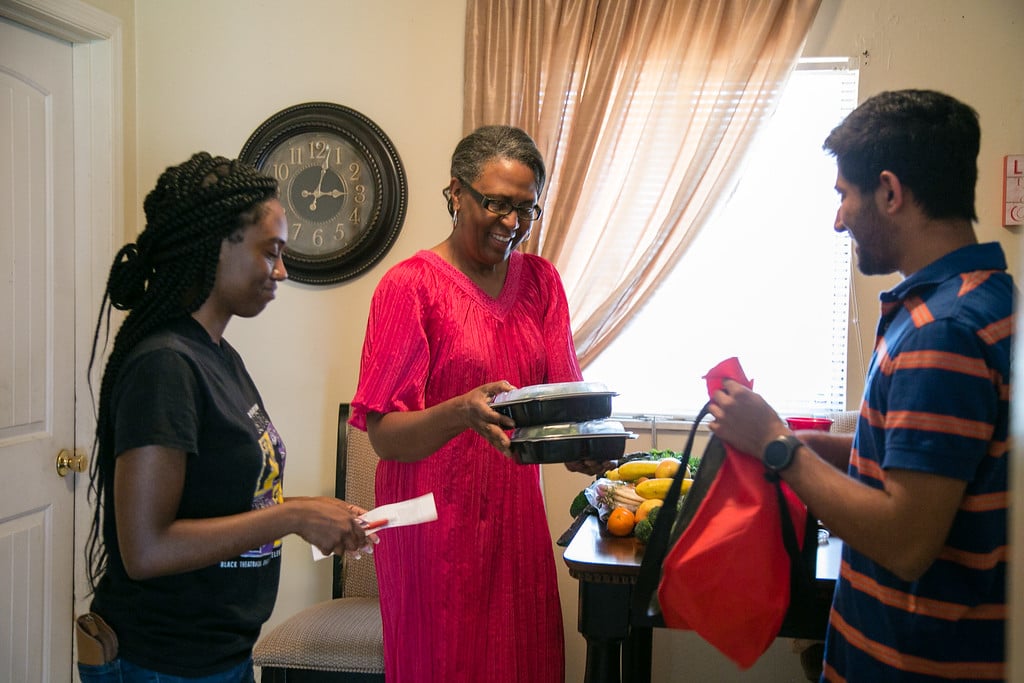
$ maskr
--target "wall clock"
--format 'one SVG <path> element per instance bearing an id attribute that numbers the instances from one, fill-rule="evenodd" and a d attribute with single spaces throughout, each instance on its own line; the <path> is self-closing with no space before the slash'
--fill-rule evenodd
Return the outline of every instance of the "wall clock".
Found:
<path id="1" fill-rule="evenodd" d="M 316 285 L 328 285 L 354 278 L 372 267 L 389 251 L 402 228 L 409 196 L 404 169 L 393 143 L 373 121 L 351 108 L 327 102 L 311 102 L 288 107 L 262 122 L 245 143 L 239 156 L 279 182 L 280 196 L 289 224 L 289 238 L 282 255 L 291 280 Z"/>

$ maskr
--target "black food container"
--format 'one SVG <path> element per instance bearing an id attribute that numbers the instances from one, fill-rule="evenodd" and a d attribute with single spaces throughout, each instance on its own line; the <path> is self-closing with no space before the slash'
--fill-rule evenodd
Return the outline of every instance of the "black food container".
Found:
<path id="1" fill-rule="evenodd" d="M 621 422 L 601 419 L 582 422 L 534 426 L 516 429 L 511 436 L 511 449 L 514 459 L 520 464 L 544 464 L 586 460 L 607 461 L 623 456 L 627 439 L 634 439 L 638 435 L 625 430 Z"/>
<path id="2" fill-rule="evenodd" d="M 612 397 L 618 394 L 608 390 L 605 385 L 593 382 L 568 382 L 534 385 L 496 395 L 491 405 L 495 411 L 512 418 L 518 428 L 542 425 L 554 425 L 568 423 L 578 423 L 607 418 L 612 414 Z"/>

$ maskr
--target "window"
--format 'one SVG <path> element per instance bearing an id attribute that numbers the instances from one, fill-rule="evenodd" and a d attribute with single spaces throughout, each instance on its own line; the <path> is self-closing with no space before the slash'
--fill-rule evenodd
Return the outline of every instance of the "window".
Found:
<path id="1" fill-rule="evenodd" d="M 836 162 L 820 148 L 831 129 L 856 106 L 858 73 L 846 68 L 847 60 L 802 60 L 786 85 L 776 111 L 752 145 L 730 199 L 702 231 L 668 279 L 618 338 L 583 372 L 587 380 L 603 382 L 619 394 L 614 403 L 617 416 L 694 416 L 707 399 L 703 374 L 721 359 L 737 355 L 755 387 L 782 414 L 812 414 L 845 409 L 850 265 L 850 238 L 832 230 L 838 203 L 834 189 Z"/>

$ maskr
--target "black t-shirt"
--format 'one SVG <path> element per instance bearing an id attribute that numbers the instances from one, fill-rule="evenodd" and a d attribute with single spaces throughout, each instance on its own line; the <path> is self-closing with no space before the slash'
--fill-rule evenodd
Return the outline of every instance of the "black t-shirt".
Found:
<path id="1" fill-rule="evenodd" d="M 188 316 L 145 339 L 127 357 L 112 393 L 116 453 L 147 445 L 165 446 L 187 452 L 187 467 L 178 518 L 205 518 L 225 516 L 277 504 L 283 501 L 282 480 L 286 450 L 238 353 L 224 340 L 217 346 L 199 324 Z M 118 634 L 121 656 L 137 665 L 173 675 L 199 677 L 228 669 L 247 659 L 263 625 L 273 609 L 279 581 L 281 540 L 200 570 L 134 582 L 125 573 L 117 542 L 112 489 L 106 496 L 104 538 L 108 553 L 108 569 L 96 588 L 92 609 L 106 619 Z"/>

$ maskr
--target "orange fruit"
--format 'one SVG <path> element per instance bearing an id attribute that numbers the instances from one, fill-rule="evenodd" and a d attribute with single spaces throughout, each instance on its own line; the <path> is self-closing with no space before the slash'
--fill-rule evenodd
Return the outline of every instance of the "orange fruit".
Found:
<path id="1" fill-rule="evenodd" d="M 606 522 L 608 532 L 616 536 L 627 536 L 631 534 L 635 524 L 635 518 L 633 513 L 629 510 L 623 507 L 616 507 L 610 514 Z"/>
<path id="2" fill-rule="evenodd" d="M 635 522 L 638 523 L 647 517 L 652 509 L 659 507 L 665 502 L 661 499 L 655 499 L 648 499 L 641 503 L 634 516 L 635 518 Z"/>

